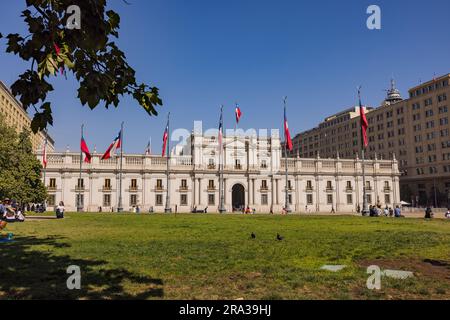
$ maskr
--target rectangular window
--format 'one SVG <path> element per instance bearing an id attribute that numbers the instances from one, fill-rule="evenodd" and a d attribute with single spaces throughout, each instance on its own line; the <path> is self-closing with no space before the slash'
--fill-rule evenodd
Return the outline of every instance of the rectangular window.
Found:
<path id="1" fill-rule="evenodd" d="M 387 205 L 391 204 L 390 199 L 390 195 L 389 194 L 385 194 L 385 204 Z"/>
<path id="2" fill-rule="evenodd" d="M 292 194 L 288 194 L 288 202 L 291 206 L 292 204 Z"/>
<path id="3" fill-rule="evenodd" d="M 313 189 L 312 188 L 312 181 L 311 180 L 307 180 L 307 184 L 306 188 L 309 190 Z"/>
<path id="4" fill-rule="evenodd" d="M 163 205 L 163 195 L 161 194 L 157 194 L 156 197 L 155 202 L 157 206 L 159 206 Z"/>
<path id="5" fill-rule="evenodd" d="M 180 205 L 184 206 L 188 204 L 187 198 L 187 194 L 181 194 L 180 197 Z"/>
<path id="6" fill-rule="evenodd" d="M 110 189 L 111 187 L 111 179 L 105 179 L 104 182 L 104 188 L 106 189 Z"/>
<path id="7" fill-rule="evenodd" d="M 130 197 L 130 205 L 132 206 L 136 206 L 137 204 L 137 195 L 135 194 L 131 194 Z"/>
<path id="8" fill-rule="evenodd" d="M 159 189 L 163 189 L 163 186 L 162 179 L 157 179 L 157 183 L 156 188 Z"/>
<path id="9" fill-rule="evenodd" d="M 313 195 L 311 194 L 307 194 L 306 197 L 307 197 L 306 201 L 307 199 L 307 204 L 310 205 L 314 204 L 313 203 Z"/>
<path id="10" fill-rule="evenodd" d="M 372 196 L 369 194 L 367 194 L 367 202 L 368 204 L 372 204 Z"/>
<path id="11" fill-rule="evenodd" d="M 84 207 L 84 194 L 77 194 L 76 197 L 75 204 L 76 202 L 77 206 Z"/>
<path id="12" fill-rule="evenodd" d="M 208 189 L 215 189 L 215 187 L 214 180 L 209 180 L 208 185 Z"/>
<path id="13" fill-rule="evenodd" d="M 262 180 L 261 183 L 261 188 L 262 190 L 266 190 L 268 189 L 267 184 L 267 180 Z"/>
<path id="14" fill-rule="evenodd" d="M 49 184 L 49 188 L 55 189 L 56 187 L 56 179 L 54 178 L 50 178 Z"/>
<path id="15" fill-rule="evenodd" d="M 347 194 L 347 204 L 353 204 L 353 199 L 352 194 Z"/>
<path id="16" fill-rule="evenodd" d="M 215 194 L 208 194 L 208 205 L 215 205 Z"/>
<path id="17" fill-rule="evenodd" d="M 186 179 L 182 179 L 181 182 L 181 189 L 187 189 L 187 180 Z"/>
<path id="18" fill-rule="evenodd" d="M 131 179 L 131 188 L 133 189 L 137 189 L 137 179 Z"/>
<path id="19" fill-rule="evenodd" d="M 327 194 L 327 203 L 328 205 L 332 205 L 333 203 L 333 195 L 331 194 Z"/>
<path id="20" fill-rule="evenodd" d="M 47 201 L 47 205 L 50 206 L 55 206 L 56 202 L 56 196 L 54 194 L 50 194 L 49 196 L 48 194 Z"/>
<path id="21" fill-rule="evenodd" d="M 84 179 L 82 178 L 80 179 L 79 177 L 77 180 L 77 188 L 81 188 L 80 189 L 84 188 Z"/>
<path id="22" fill-rule="evenodd" d="M 104 194 L 103 197 L 103 206 L 107 207 L 111 206 L 111 195 L 109 194 Z"/>
<path id="23" fill-rule="evenodd" d="M 266 194 L 262 194 L 261 197 L 261 204 L 263 205 L 267 205 L 268 203 L 268 195 Z"/>
<path id="24" fill-rule="evenodd" d="M 327 184 L 326 189 L 328 190 L 332 190 L 332 181 L 327 181 Z"/>

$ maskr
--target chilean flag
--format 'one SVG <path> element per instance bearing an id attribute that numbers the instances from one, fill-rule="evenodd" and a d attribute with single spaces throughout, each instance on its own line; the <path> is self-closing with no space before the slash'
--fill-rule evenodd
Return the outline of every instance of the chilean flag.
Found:
<path id="1" fill-rule="evenodd" d="M 162 157 L 164 157 L 166 153 L 166 149 L 167 145 L 169 127 L 169 123 L 168 121 L 163 135 L 163 142 L 162 153 Z"/>
<path id="2" fill-rule="evenodd" d="M 45 138 L 43 150 L 42 160 L 43 164 L 43 167 L 46 168 L 47 166 L 47 138 Z"/>
<path id="3" fill-rule="evenodd" d="M 86 143 L 83 135 L 82 134 L 80 146 L 82 152 L 84 153 L 85 157 L 84 162 L 89 163 L 91 162 L 91 156 L 90 152 Z"/>
<path id="4" fill-rule="evenodd" d="M 223 133 L 223 107 L 221 107 L 221 112 L 219 122 L 218 135 L 219 151 L 222 147 Z"/>
<path id="5" fill-rule="evenodd" d="M 101 160 L 106 160 L 110 158 L 115 154 L 116 150 L 120 148 L 121 147 L 121 143 L 122 131 L 120 131 L 118 135 L 114 140 L 110 146 L 108 148 L 102 157 Z"/>
<path id="6" fill-rule="evenodd" d="M 239 121 L 242 115 L 242 113 L 238 105 L 236 104 L 235 110 L 236 122 L 237 123 L 239 123 Z"/>
<path id="7" fill-rule="evenodd" d="M 292 151 L 293 147 L 293 145 L 289 130 L 287 118 L 286 113 L 286 107 L 284 110 L 284 124 L 285 138 L 286 148 L 290 151 Z"/>
<path id="8" fill-rule="evenodd" d="M 366 148 L 368 145 L 367 128 L 368 130 L 368 121 L 365 114 L 364 109 L 364 108 L 362 105 L 360 95 L 359 96 L 359 101 L 360 117 L 360 121 L 362 137 L 363 148 Z"/>

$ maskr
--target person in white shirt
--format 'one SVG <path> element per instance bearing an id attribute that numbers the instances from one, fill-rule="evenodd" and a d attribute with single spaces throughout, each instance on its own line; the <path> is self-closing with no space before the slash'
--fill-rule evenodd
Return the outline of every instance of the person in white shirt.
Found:
<path id="1" fill-rule="evenodd" d="M 448 208 L 447 212 L 445 214 L 445 218 L 450 219 L 450 208 Z"/>
<path id="2" fill-rule="evenodd" d="M 57 218 L 62 218 L 64 217 L 64 213 L 65 209 L 63 201 L 60 201 L 59 204 L 56 209 L 56 214 Z"/>

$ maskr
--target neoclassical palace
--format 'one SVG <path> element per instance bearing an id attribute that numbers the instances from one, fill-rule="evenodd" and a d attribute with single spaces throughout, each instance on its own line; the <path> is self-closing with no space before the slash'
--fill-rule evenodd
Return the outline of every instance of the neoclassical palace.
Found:
<path id="1" fill-rule="evenodd" d="M 248 205 L 258 213 L 281 212 L 285 201 L 286 184 L 285 171 L 286 166 L 281 141 L 277 133 L 262 138 L 255 135 L 242 136 L 227 136 L 223 138 L 223 171 L 224 199 L 226 211 L 231 212 Z M 310 159 L 296 158 L 287 158 L 288 176 L 287 192 L 291 210 L 295 212 L 329 212 L 333 209 L 337 212 L 356 212 L 358 206 L 362 206 L 362 161 L 358 159 L 323 159 L 319 156 Z M 101 154 L 93 153 L 91 164 L 83 163 L 80 180 L 80 153 L 67 151 L 49 154 L 44 184 L 48 187 L 49 195 L 47 206 L 51 209 L 60 201 L 64 201 L 67 211 L 75 211 L 79 199 L 84 211 L 97 211 L 108 212 L 115 211 L 118 205 L 119 167 L 120 156 L 102 161 Z M 209 212 L 218 212 L 219 202 L 219 153 L 217 137 L 193 132 L 182 146 L 178 145 L 172 151 L 169 164 L 169 184 L 170 206 L 173 212 L 189 212 L 194 208 L 201 210 L 207 207 Z M 124 211 L 129 211 L 138 206 L 141 212 L 164 212 L 166 203 L 167 179 L 167 158 L 155 155 L 124 154 L 122 162 L 122 203 Z M 366 184 L 369 203 L 392 206 L 399 204 L 399 171 L 395 156 L 393 160 L 365 160 Z"/>

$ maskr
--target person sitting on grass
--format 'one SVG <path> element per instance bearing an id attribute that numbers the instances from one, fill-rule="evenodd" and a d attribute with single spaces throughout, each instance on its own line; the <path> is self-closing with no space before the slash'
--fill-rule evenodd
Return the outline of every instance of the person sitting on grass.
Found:
<path id="1" fill-rule="evenodd" d="M 432 219 L 434 215 L 431 208 L 429 207 L 431 206 L 427 206 L 427 207 L 425 211 L 425 219 Z"/>
<path id="2" fill-rule="evenodd" d="M 64 202 L 62 201 L 60 201 L 58 206 L 56 208 L 56 216 L 59 220 L 60 219 L 64 217 L 65 206 L 64 208 Z"/>
<path id="3" fill-rule="evenodd" d="M 447 212 L 445 214 L 445 218 L 450 219 L 450 208 L 448 208 Z"/>
<path id="4" fill-rule="evenodd" d="M 401 215 L 401 210 L 399 206 L 397 205 L 394 211 L 394 216 L 398 218 L 403 217 L 405 217 Z"/>

